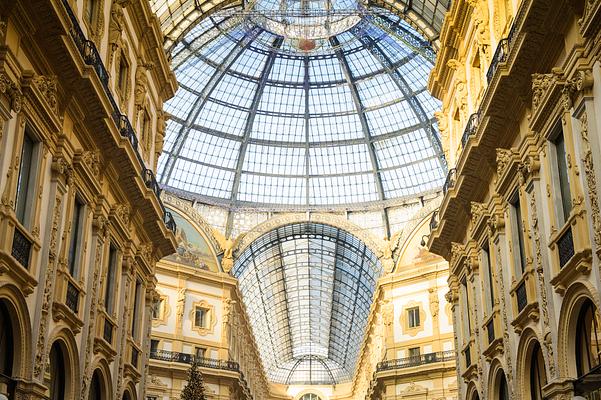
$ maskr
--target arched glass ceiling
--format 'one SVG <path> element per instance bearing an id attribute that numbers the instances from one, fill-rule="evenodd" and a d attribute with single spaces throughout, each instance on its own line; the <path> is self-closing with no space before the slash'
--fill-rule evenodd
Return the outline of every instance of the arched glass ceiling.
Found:
<path id="1" fill-rule="evenodd" d="M 158 166 L 160 183 L 181 195 L 230 206 L 289 206 L 294 208 L 360 205 L 391 199 L 414 197 L 440 188 L 447 172 L 433 113 L 440 105 L 426 90 L 433 52 L 414 30 L 396 16 L 383 10 L 373 10 L 349 30 L 325 39 L 305 41 L 278 36 L 238 16 L 236 9 L 229 9 L 203 20 L 173 50 L 173 65 L 181 87 L 165 108 L 172 116 L 167 127 L 164 150 Z M 299 50 L 307 46 L 314 49 L 308 51 Z"/>
<path id="2" fill-rule="evenodd" d="M 306 222 L 280 227 L 262 236 L 251 244 L 236 261 L 232 273 L 239 281 L 240 288 L 264 367 L 270 381 L 286 384 L 334 384 L 349 381 L 354 373 L 376 284 L 382 270 L 379 260 L 359 239 L 349 233 L 328 225 Z"/>

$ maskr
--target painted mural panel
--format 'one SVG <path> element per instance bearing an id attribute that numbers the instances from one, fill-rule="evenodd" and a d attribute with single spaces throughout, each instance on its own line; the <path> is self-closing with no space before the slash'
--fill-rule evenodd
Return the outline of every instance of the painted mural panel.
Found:
<path id="1" fill-rule="evenodd" d="M 178 243 L 177 252 L 165 258 L 168 260 L 173 261 L 198 268 L 215 272 L 219 270 L 216 259 L 212 253 L 207 242 L 196 227 L 186 218 L 176 211 L 172 209 L 168 209 L 172 214 L 177 225 L 176 238 Z"/>

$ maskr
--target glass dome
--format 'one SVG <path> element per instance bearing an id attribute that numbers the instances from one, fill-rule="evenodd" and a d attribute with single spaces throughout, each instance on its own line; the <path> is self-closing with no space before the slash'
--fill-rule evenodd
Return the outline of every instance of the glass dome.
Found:
<path id="1" fill-rule="evenodd" d="M 339 9 L 335 12 L 359 15 L 358 21 L 347 21 L 343 31 L 332 36 L 298 37 L 283 31 L 284 36 L 273 33 L 266 24 L 257 22 L 255 13 L 234 7 L 216 12 L 193 27 L 174 47 L 172 62 L 180 86 L 176 95 L 165 107 L 171 116 L 167 126 L 163 153 L 159 160 L 158 173 L 161 185 L 181 196 L 230 207 L 258 207 L 299 209 L 328 208 L 359 208 L 367 204 L 415 197 L 440 189 L 447 173 L 433 112 L 441 106 L 425 89 L 434 56 L 433 51 L 414 29 L 394 14 L 378 9 Z M 263 7 L 269 7 L 270 1 L 262 1 Z"/>

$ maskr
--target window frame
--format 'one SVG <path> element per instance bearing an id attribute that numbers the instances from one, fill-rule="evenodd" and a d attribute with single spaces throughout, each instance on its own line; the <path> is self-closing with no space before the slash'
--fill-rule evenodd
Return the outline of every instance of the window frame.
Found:
<path id="1" fill-rule="evenodd" d="M 79 279 L 81 271 L 81 261 L 83 250 L 83 246 L 85 243 L 83 236 L 84 236 L 86 223 L 87 204 L 83 201 L 81 196 L 76 192 L 72 203 L 71 212 L 71 222 L 67 258 L 68 270 L 71 277 L 76 280 Z"/>
<path id="2" fill-rule="evenodd" d="M 518 245 L 518 251 L 512 251 L 513 257 L 514 273 L 518 281 L 525 273 L 527 269 L 527 254 L 524 219 L 524 209 L 520 195 L 520 189 L 518 188 L 510 198 L 508 202 L 509 206 L 511 233 L 511 242 Z"/>
<path id="3" fill-rule="evenodd" d="M 39 176 L 38 171 L 40 163 L 40 141 L 29 125 L 25 125 L 21 138 L 19 157 L 19 169 L 18 171 L 14 197 L 15 201 L 14 210 L 17 221 L 26 229 L 30 229 L 32 217 L 35 211 L 35 198 L 36 184 Z M 24 162 L 24 149 L 26 137 L 31 143 L 31 148 L 27 171 L 27 186 L 24 192 L 20 190 L 23 174 Z M 22 216 L 18 208 L 22 205 Z"/>
<path id="4" fill-rule="evenodd" d="M 557 223 L 559 228 L 565 225 L 570 218 L 571 212 L 573 208 L 572 199 L 572 191 L 568 159 L 569 153 L 565 133 L 561 121 L 558 121 L 551 130 L 548 141 L 551 169 L 550 179 L 553 187 L 553 206 Z M 560 149 L 563 149 L 563 154 L 560 154 Z"/>

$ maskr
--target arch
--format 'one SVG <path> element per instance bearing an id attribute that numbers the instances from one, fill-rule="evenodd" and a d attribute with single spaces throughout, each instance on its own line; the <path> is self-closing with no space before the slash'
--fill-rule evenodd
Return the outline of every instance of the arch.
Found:
<path id="1" fill-rule="evenodd" d="M 214 256 L 217 257 L 222 251 L 214 229 L 198 211 L 191 205 L 189 201 L 180 198 L 166 191 L 162 191 L 161 197 L 167 207 L 171 208 L 186 218 L 199 232 L 207 242 Z"/>
<path id="2" fill-rule="evenodd" d="M 545 359 L 546 358 L 540 343 L 541 343 L 539 335 L 531 328 L 527 328 L 522 333 L 518 347 L 516 363 L 517 367 L 516 376 L 517 380 L 516 389 L 522 392 L 517 395 L 525 398 L 535 400 L 542 400 L 542 389 L 546 384 L 548 380 L 546 363 L 550 361 Z"/>
<path id="3" fill-rule="evenodd" d="M 108 400 L 112 400 L 113 396 L 113 391 L 111 375 L 109 364 L 107 360 L 103 358 L 99 358 L 94 364 L 92 379 L 92 381 L 90 384 L 90 394 L 89 399 L 93 400 L 93 397 L 91 397 L 91 392 L 94 388 L 94 379 L 96 379 L 99 386 L 100 396 L 96 399 Z"/>
<path id="4" fill-rule="evenodd" d="M 189 203 L 170 194 L 163 194 L 162 197 L 165 201 L 166 207 L 172 211 L 173 216 L 177 223 L 178 229 L 176 234 L 178 242 L 178 249 L 175 253 L 166 257 L 166 260 L 171 260 L 177 262 L 191 263 L 193 265 L 205 265 L 214 272 L 223 271 L 219 262 L 218 255 L 223 253 L 222 246 L 216 236 L 217 234 L 199 212 L 192 207 Z"/>
<path id="5" fill-rule="evenodd" d="M 296 400 L 305 400 L 309 399 L 314 400 L 314 399 L 321 400 L 327 400 L 327 396 L 324 395 L 321 391 L 314 389 L 306 389 L 301 391 L 293 398 Z"/>
<path id="6" fill-rule="evenodd" d="M 509 389 L 506 376 L 501 362 L 497 357 L 491 362 L 491 366 L 489 370 L 488 389 L 488 395 L 490 400 L 509 400 Z"/>
<path id="7" fill-rule="evenodd" d="M 130 380 L 125 384 L 125 388 L 121 400 L 136 400 L 137 398 L 135 385 L 133 381 Z"/>
<path id="8" fill-rule="evenodd" d="M 64 378 L 64 399 L 73 399 L 79 391 L 79 380 L 77 377 L 80 370 L 79 365 L 79 354 L 76 342 L 73 333 L 67 328 L 63 326 L 58 326 L 49 337 L 53 338 L 49 342 L 48 348 L 49 360 L 53 349 L 61 352 L 54 354 L 59 354 L 62 359 Z"/>
<path id="9" fill-rule="evenodd" d="M 329 214 L 311 214 L 309 219 L 305 214 L 291 214 L 287 215 L 277 216 L 266 221 L 256 226 L 243 236 L 235 241 L 233 253 L 235 259 L 252 243 L 260 237 L 282 226 L 305 222 L 326 224 L 324 225 L 330 225 L 345 231 L 355 236 L 359 239 L 380 259 L 383 255 L 383 251 L 381 241 L 370 231 L 364 229 L 342 217 Z"/>
<path id="10" fill-rule="evenodd" d="M 583 281 L 578 281 L 569 286 L 565 293 L 560 312 L 558 328 L 558 350 L 559 370 L 560 376 L 577 378 L 576 351 L 576 342 L 575 340 L 579 314 L 583 305 L 587 300 L 592 302 L 596 307 L 597 310 L 601 310 L 601 302 L 595 288 L 589 282 Z"/>
<path id="11" fill-rule="evenodd" d="M 7 284 L 0 287 L 0 300 L 10 320 L 13 353 L 10 368 L 12 377 L 29 378 L 32 372 L 32 363 L 30 362 L 31 348 L 31 326 L 27 304 L 21 290 L 11 284 Z"/>
<path id="12" fill-rule="evenodd" d="M 480 397 L 478 389 L 476 384 L 474 381 L 470 381 L 468 384 L 466 392 L 466 400 L 480 400 Z"/>
<path id="13" fill-rule="evenodd" d="M 411 221 L 403 227 L 398 238 L 393 245 L 399 248 L 393 272 L 395 272 L 400 266 L 404 265 L 403 261 L 403 257 L 410 247 L 416 244 L 420 244 L 421 240 L 424 235 L 429 235 L 429 223 L 433 213 L 437 210 L 439 203 L 438 201 L 434 201 L 422 208 L 416 213 Z"/>

